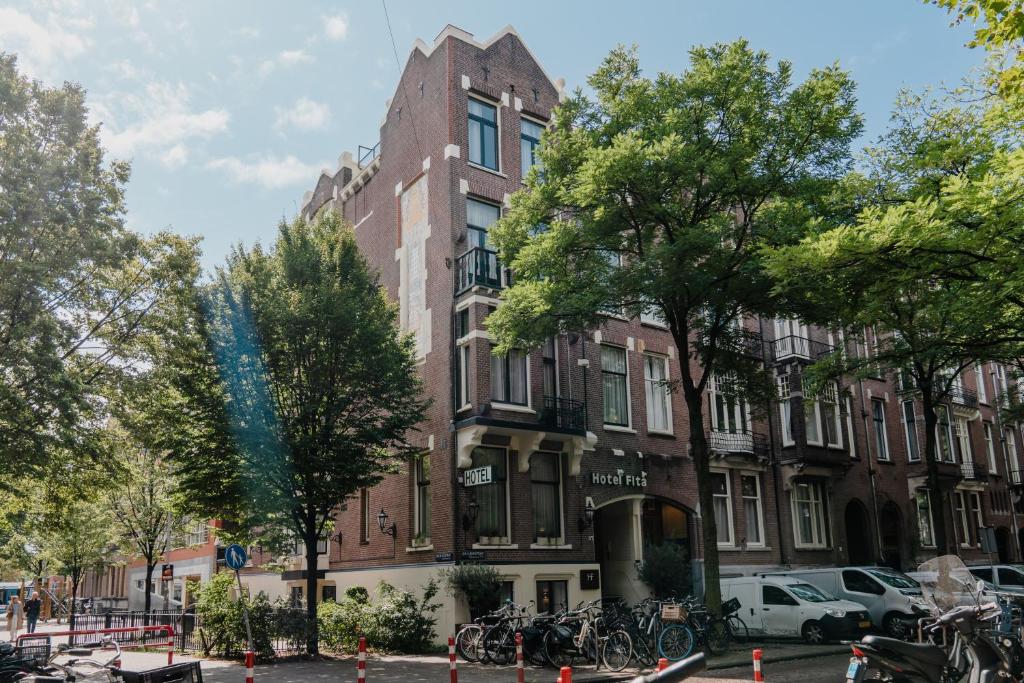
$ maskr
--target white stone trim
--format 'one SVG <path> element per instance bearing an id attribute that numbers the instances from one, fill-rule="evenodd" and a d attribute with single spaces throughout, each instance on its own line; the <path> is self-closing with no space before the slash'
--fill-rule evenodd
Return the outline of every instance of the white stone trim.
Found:
<path id="1" fill-rule="evenodd" d="M 459 180 L 459 189 L 460 193 L 464 195 L 468 194 L 469 188 L 468 180 L 461 178 Z"/>
<path id="2" fill-rule="evenodd" d="M 428 156 L 423 160 L 422 164 L 422 168 L 423 172 L 427 172 L 429 170 L 431 161 L 430 157 Z"/>
<path id="3" fill-rule="evenodd" d="M 403 183 L 400 181 L 396 183 L 395 187 L 395 191 L 394 193 L 396 197 L 400 196 L 402 192 L 403 187 Z"/>
<path id="4" fill-rule="evenodd" d="M 451 144 L 447 144 L 444 149 L 444 159 L 453 158 L 461 158 L 461 150 L 459 145 Z"/>
<path id="5" fill-rule="evenodd" d="M 523 106 L 521 98 L 517 97 L 515 97 L 513 101 L 514 107 L 514 108 L 518 113 L 518 111 L 522 111 Z"/>
<path id="6" fill-rule="evenodd" d="M 461 77 L 461 87 L 466 90 L 469 90 L 471 86 L 470 79 L 468 75 L 462 74 Z"/>
<path id="7" fill-rule="evenodd" d="M 510 98 L 508 92 L 502 92 L 500 99 L 502 106 L 506 107 L 510 106 Z"/>

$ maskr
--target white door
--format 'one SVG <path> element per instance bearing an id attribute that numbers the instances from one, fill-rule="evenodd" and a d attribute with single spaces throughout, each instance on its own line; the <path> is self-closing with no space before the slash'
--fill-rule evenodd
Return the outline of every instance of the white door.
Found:
<path id="1" fill-rule="evenodd" d="M 762 594 L 762 604 L 761 608 L 764 632 L 769 635 L 798 635 L 798 617 L 799 605 L 798 601 L 782 588 L 777 586 L 765 584 L 761 586 Z"/>

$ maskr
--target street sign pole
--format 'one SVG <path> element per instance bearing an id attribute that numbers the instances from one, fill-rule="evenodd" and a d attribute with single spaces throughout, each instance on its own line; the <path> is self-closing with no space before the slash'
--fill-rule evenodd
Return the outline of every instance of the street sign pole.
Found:
<path id="1" fill-rule="evenodd" d="M 254 653 L 248 606 L 248 601 L 244 599 L 244 591 L 240 577 L 240 571 L 245 565 L 247 561 L 247 554 L 244 548 L 238 544 L 232 544 L 225 549 L 225 563 L 227 567 L 235 572 L 239 591 L 239 599 L 242 600 L 243 616 L 247 639 L 247 648 L 246 663 L 247 669 L 252 669 L 251 665 Z"/>

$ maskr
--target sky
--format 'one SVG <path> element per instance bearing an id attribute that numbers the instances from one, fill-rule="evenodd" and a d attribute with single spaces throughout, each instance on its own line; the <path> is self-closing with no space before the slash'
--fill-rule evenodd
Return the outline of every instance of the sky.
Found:
<path id="1" fill-rule="evenodd" d="M 399 60 L 395 56 L 381 0 L 357 2 L 188 0 L 135 2 L 128 0 L 0 0 L 0 51 L 17 53 L 22 71 L 51 85 L 73 80 L 87 89 L 90 114 L 111 157 L 132 160 L 133 174 L 127 188 L 127 224 L 147 234 L 164 228 L 203 237 L 204 264 L 208 269 L 222 263 L 233 244 L 273 241 L 279 220 L 296 215 L 304 192 L 313 188 L 322 168 L 335 169 L 341 152 L 375 144 L 386 105 L 416 37 L 429 43 L 449 22 L 485 40 L 511 23 L 553 78 L 564 77 L 570 89 L 581 86 L 611 48 L 619 44 L 637 44 L 645 73 L 685 70 L 690 46 L 747 38 L 752 46 L 791 62 L 798 80 L 813 68 L 839 62 L 858 83 L 859 105 L 867 123 L 861 146 L 885 131 L 891 105 L 901 88 L 955 85 L 983 60 L 983 53 L 966 48 L 970 26 L 951 27 L 946 12 L 919 0 L 822 0 L 534 1 L 386 0 Z"/>

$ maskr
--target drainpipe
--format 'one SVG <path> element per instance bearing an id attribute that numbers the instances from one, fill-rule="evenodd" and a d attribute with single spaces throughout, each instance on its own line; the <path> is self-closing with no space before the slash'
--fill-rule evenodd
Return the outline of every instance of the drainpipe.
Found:
<path id="1" fill-rule="evenodd" d="M 776 443 L 773 417 L 771 408 L 775 401 L 768 399 L 768 426 L 770 453 L 772 469 L 772 482 L 777 529 L 780 565 L 787 565 L 787 552 L 783 532 L 781 484 L 779 469 L 776 457 Z M 759 332 L 761 336 L 762 356 L 762 364 L 765 350 L 763 319 L 758 315 Z"/>
<path id="2" fill-rule="evenodd" d="M 865 402 L 865 393 L 863 379 L 858 379 L 858 390 L 862 423 L 865 435 L 865 447 L 868 469 L 872 506 L 874 518 L 875 534 L 878 541 L 878 558 L 881 563 L 885 561 L 885 551 L 881 533 L 880 519 L 875 478 L 876 472 L 872 457 L 871 440 L 868 429 L 868 413 Z M 850 434 L 851 441 L 855 439 L 855 434 Z M 850 544 L 847 538 L 847 547 Z"/>
<path id="3" fill-rule="evenodd" d="M 1003 456 L 1004 468 L 1007 477 L 1007 481 L 1011 483 L 1011 473 L 1008 454 L 1006 446 L 1004 430 L 1001 418 L 1001 407 L 1004 396 L 1001 392 L 1001 387 L 995 372 L 991 373 L 996 402 L 995 423 L 999 438 L 1000 448 Z M 1021 559 L 1024 554 L 1022 554 L 1016 511 L 1016 507 L 1011 494 L 1010 503 L 1010 509 L 1013 526 L 1013 536 L 1017 560 Z"/>

